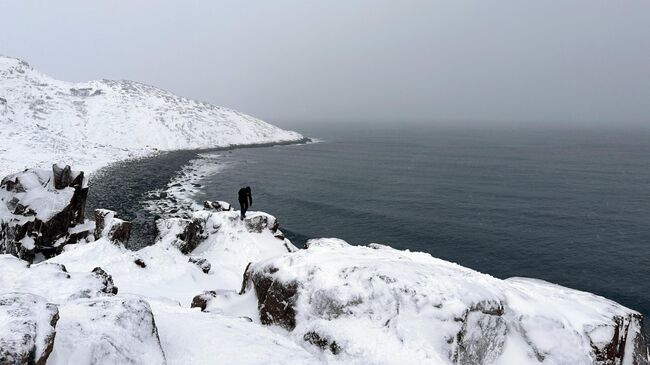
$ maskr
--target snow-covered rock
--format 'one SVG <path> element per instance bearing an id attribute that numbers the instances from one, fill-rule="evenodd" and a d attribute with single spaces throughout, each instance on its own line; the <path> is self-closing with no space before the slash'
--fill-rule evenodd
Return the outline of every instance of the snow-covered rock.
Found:
<path id="1" fill-rule="evenodd" d="M 105 237 L 114 243 L 126 245 L 129 239 L 131 230 L 131 223 L 123 220 L 116 217 L 116 212 L 108 209 L 96 209 L 94 214 L 95 218 L 95 226 L 94 235 L 95 239 L 99 239 L 101 237 Z"/>
<path id="2" fill-rule="evenodd" d="M 163 150 L 210 148 L 249 144 L 302 141 L 304 137 L 297 133 L 283 130 L 255 118 L 233 110 L 181 97 L 155 87 L 131 81 L 98 80 L 80 83 L 72 83 L 56 80 L 35 70 L 25 62 L 14 58 L 0 56 L 0 176 L 29 167 L 47 167 L 54 161 L 66 163 L 90 173 L 111 162 L 148 155 Z"/>
<path id="3" fill-rule="evenodd" d="M 376 244 L 371 247 L 350 246 L 340 239 L 311 240 L 307 249 L 251 264 L 244 275 L 244 292 L 254 292 L 257 297 L 261 323 L 276 324 L 290 330 L 295 340 L 304 342 L 342 361 L 359 361 L 376 364 L 427 363 L 439 364 L 649 364 L 640 314 L 604 298 L 536 280 L 524 279 L 501 280 L 424 254 L 397 250 Z"/>
<path id="4" fill-rule="evenodd" d="M 84 213 L 88 188 L 84 173 L 72 171 L 69 166 L 61 168 L 55 164 L 50 170 L 30 169 L 6 176 L 0 183 L 0 253 L 8 253 L 32 262 L 36 254 L 41 253 L 46 257 L 50 257 L 60 252 L 63 246 L 86 238 L 92 229 L 92 224 L 84 222 Z"/>
<path id="5" fill-rule="evenodd" d="M 310 240 L 305 250 L 297 250 L 287 239 L 278 239 L 277 218 L 261 212 L 249 212 L 248 221 L 240 221 L 239 212 L 202 210 L 193 213 L 188 221 L 197 223 L 191 250 L 181 250 L 178 242 L 186 240 L 185 223 L 176 219 L 160 219 L 160 234 L 155 244 L 133 252 L 103 236 L 96 241 L 66 246 L 61 254 L 32 266 L 10 255 L 0 255 L 0 295 L 21 292 L 38 296 L 60 308 L 54 346 L 47 364 L 95 363 L 242 364 L 454 364 L 649 365 L 642 315 L 604 298 L 536 280 L 519 278 L 501 280 L 424 254 L 396 250 L 384 245 L 352 246 L 338 239 Z M 207 273 L 198 265 L 203 259 L 212 263 Z"/>
<path id="6" fill-rule="evenodd" d="M 206 200 L 205 202 L 204 200 L 204 209 L 209 210 L 213 210 L 218 212 L 221 211 L 229 211 L 233 208 L 232 207 L 229 203 L 222 201 L 210 201 Z"/>
<path id="7" fill-rule="evenodd" d="M 211 264 L 210 263 L 207 259 L 203 258 L 199 258 L 189 257 L 189 262 L 194 264 L 198 266 L 204 273 L 208 274 L 211 268 Z"/>
<path id="8" fill-rule="evenodd" d="M 73 301 L 61 307 L 60 319 L 58 324 L 54 350 L 51 355 L 50 362 L 56 364 L 153 364 L 166 364 L 165 357 L 159 339 L 158 332 L 150 306 L 146 301 L 135 297 L 118 297 L 114 296 L 84 299 Z"/>
<path id="9" fill-rule="evenodd" d="M 0 364 L 17 365 L 28 365 L 32 364 L 41 365 L 45 364 L 53 348 L 55 336 L 55 328 L 60 315 L 57 306 L 47 302 L 45 298 L 36 295 L 24 293 L 7 293 L 0 295 Z"/>

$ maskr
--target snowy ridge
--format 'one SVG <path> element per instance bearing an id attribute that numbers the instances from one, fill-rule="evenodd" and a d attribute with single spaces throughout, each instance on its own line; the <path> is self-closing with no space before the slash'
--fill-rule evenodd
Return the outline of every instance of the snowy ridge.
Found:
<path id="1" fill-rule="evenodd" d="M 56 80 L 37 71 L 21 60 L 0 55 L 0 176 L 30 167 L 46 167 L 55 162 L 71 165 L 88 173 L 111 162 L 129 158 L 146 156 L 161 150 L 212 148 L 251 144 L 300 141 L 305 138 L 296 132 L 286 131 L 255 118 L 234 110 L 184 98 L 155 87 L 131 81 L 98 80 L 80 83 L 72 83 Z"/>
<path id="2" fill-rule="evenodd" d="M 68 245 L 62 254 L 31 267 L 10 255 L 0 255 L 0 294 L 19 292 L 38 296 L 59 307 L 60 318 L 49 364 L 89 363 L 246 364 L 402 364 L 464 365 L 475 364 L 548 364 L 565 365 L 612 364 L 649 365 L 640 314 L 604 298 L 537 280 L 518 278 L 501 280 L 422 253 L 396 250 L 384 245 L 352 246 L 338 239 L 310 240 L 306 249 L 298 250 L 279 234 L 272 215 L 250 211 L 246 221 L 240 221 L 238 211 L 197 211 L 192 214 L 192 221 L 200 222 L 203 239 L 187 256 L 181 253 L 178 244 L 185 220 L 177 218 L 161 220 L 157 243 L 134 252 L 103 237 L 94 242 Z M 79 341 L 87 343 L 91 350 L 77 351 Z M 207 260 L 212 268 L 194 263 L 198 260 Z M 98 278 L 113 277 L 110 285 Z M 0 327 L 0 339 L 7 336 Z M 204 301 L 196 307 L 197 296 Z M 97 353 L 106 353 L 104 362 Z M 96 336 L 88 342 L 83 336 Z M 105 315 L 94 309 L 105 308 Z"/>

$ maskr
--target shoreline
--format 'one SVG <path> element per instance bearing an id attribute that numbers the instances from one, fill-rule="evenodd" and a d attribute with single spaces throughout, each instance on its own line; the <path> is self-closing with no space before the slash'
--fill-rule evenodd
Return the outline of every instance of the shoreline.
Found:
<path id="1" fill-rule="evenodd" d="M 164 209 L 179 205 L 170 209 L 171 214 L 165 214 L 166 217 L 182 217 L 187 212 L 181 208 L 191 208 L 188 196 L 193 192 L 187 191 L 197 184 L 196 180 L 205 177 L 206 172 L 201 173 L 189 166 L 193 160 L 201 159 L 201 155 L 217 154 L 237 149 L 295 145 L 302 145 L 313 142 L 311 138 L 306 137 L 298 140 L 224 146 L 206 149 L 195 149 L 164 151 L 147 156 L 124 160 L 112 163 L 93 172 L 89 178 L 90 189 L 85 217 L 92 219 L 94 210 L 99 208 L 115 210 L 121 218 L 132 221 L 134 226 L 128 248 L 135 250 L 153 244 L 156 235 L 155 220 L 161 217 L 160 209 L 150 209 L 156 204 L 161 204 Z M 176 184 L 183 185 L 175 195 L 166 191 Z"/>

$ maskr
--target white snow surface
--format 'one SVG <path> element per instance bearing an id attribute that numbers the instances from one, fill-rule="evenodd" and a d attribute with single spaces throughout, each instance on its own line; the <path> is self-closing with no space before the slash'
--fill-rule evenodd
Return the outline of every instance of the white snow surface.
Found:
<path id="1" fill-rule="evenodd" d="M 56 80 L 35 70 L 24 61 L 0 55 L 0 177 L 10 173 L 33 167 L 45 168 L 56 162 L 73 166 L 88 173 L 115 161 L 146 156 L 165 150 L 211 148 L 238 145 L 302 140 L 303 136 L 295 132 L 286 131 L 255 118 L 234 110 L 184 98 L 155 87 L 132 81 L 99 80 L 77 83 Z"/>

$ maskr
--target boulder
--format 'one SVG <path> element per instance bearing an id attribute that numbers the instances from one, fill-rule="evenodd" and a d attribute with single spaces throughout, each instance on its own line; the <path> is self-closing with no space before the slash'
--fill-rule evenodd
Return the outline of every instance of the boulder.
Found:
<path id="1" fill-rule="evenodd" d="M 244 221 L 246 227 L 249 232 L 256 233 L 261 233 L 265 230 L 270 230 L 273 234 L 278 230 L 279 224 L 276 218 L 268 214 L 262 213 L 253 213 L 245 218 Z"/>
<path id="2" fill-rule="evenodd" d="M 105 237 L 117 244 L 126 245 L 130 237 L 131 227 L 131 222 L 125 221 L 116 217 L 116 212 L 105 209 L 95 209 L 95 226 L 94 235 L 95 239 L 99 239 L 101 237 Z"/>
<path id="3" fill-rule="evenodd" d="M 158 331 L 150 305 L 145 301 L 137 297 L 125 297 L 111 296 L 75 300 L 60 306 L 61 318 L 57 326 L 57 339 L 52 357 L 57 359 L 59 364 L 165 364 L 166 362 L 159 338 Z"/>
<path id="4" fill-rule="evenodd" d="M 332 340 L 325 336 L 323 336 L 318 333 L 314 331 L 309 331 L 303 335 L 303 340 L 311 344 L 318 346 L 322 350 L 329 350 L 332 354 L 336 355 L 340 353 L 342 349 L 337 343 L 336 341 Z"/>
<path id="5" fill-rule="evenodd" d="M 210 201 L 206 200 L 203 205 L 205 210 L 207 210 L 219 212 L 224 211 L 228 211 L 232 210 L 232 206 L 228 203 L 223 201 Z"/>
<path id="6" fill-rule="evenodd" d="M 112 295 L 118 291 L 113 282 L 112 277 L 103 270 L 97 269 L 92 272 L 68 272 L 65 266 L 57 263 L 47 262 L 31 265 L 25 261 L 10 255 L 0 255 L 0 292 L 26 292 L 47 298 L 51 303 L 60 303 L 77 298 L 87 298 L 91 297 Z"/>
<path id="7" fill-rule="evenodd" d="M 114 285 L 111 274 L 110 275 L 100 267 L 97 267 L 92 270 L 92 272 L 102 283 L 103 287 L 101 291 L 105 293 L 114 295 L 118 293 L 118 288 Z"/>
<path id="8" fill-rule="evenodd" d="M 190 257 L 189 262 L 194 264 L 198 266 L 205 274 L 209 273 L 211 266 L 210 262 L 206 259 L 202 258 L 198 258 Z"/>
<path id="9" fill-rule="evenodd" d="M 204 292 L 194 297 L 191 304 L 191 308 L 197 307 L 201 309 L 201 311 L 223 313 L 225 307 L 231 308 L 234 298 L 238 297 L 238 293 L 236 291 L 219 289 L 219 290 L 204 291 Z"/>
<path id="10" fill-rule="evenodd" d="M 86 200 L 88 192 L 87 182 L 83 172 L 75 172 L 68 166 L 62 168 L 54 164 L 52 170 L 30 169 L 7 176 L 0 183 L 0 253 L 8 253 L 31 262 L 38 252 L 48 258 L 60 253 L 65 245 L 88 237 L 89 229 L 73 229 L 77 226 L 83 226 Z"/>
<path id="11" fill-rule="evenodd" d="M 276 267 L 270 266 L 261 271 L 253 271 L 251 263 L 249 264 L 244 274 L 244 280 L 242 294 L 246 292 L 251 286 L 254 290 L 258 301 L 258 309 L 260 313 L 261 322 L 266 325 L 278 325 L 288 330 L 293 330 L 296 325 L 296 312 L 295 305 L 298 294 L 298 282 L 285 282 L 274 278 L 273 274 L 279 271 Z"/>
<path id="12" fill-rule="evenodd" d="M 517 278 L 502 280 L 421 253 L 396 250 L 383 245 L 352 246 L 341 240 L 333 239 L 309 240 L 307 249 L 249 264 L 244 273 L 241 294 L 254 293 L 257 299 L 260 319 L 263 324 L 280 326 L 290 331 L 295 339 L 307 342 L 335 355 L 350 351 L 368 363 L 398 363 L 407 357 L 411 363 L 449 363 L 461 365 L 484 365 L 496 363 L 526 363 L 618 365 L 622 364 L 649 365 L 642 315 L 634 311 L 601 297 L 537 280 Z M 368 341 L 359 335 L 359 327 L 373 340 Z"/>
<path id="13" fill-rule="evenodd" d="M 158 234 L 157 241 L 168 239 L 170 244 L 178 248 L 184 254 L 189 254 L 202 242 L 208 237 L 209 233 L 206 228 L 206 218 L 198 216 L 196 216 L 191 219 L 177 218 L 159 219 L 156 223 Z"/>
<path id="14" fill-rule="evenodd" d="M 191 309 L 197 307 L 201 309 L 201 311 L 205 311 L 210 300 L 216 297 L 217 296 L 216 291 L 206 291 L 201 294 L 195 296 L 192 301 L 191 305 Z"/>
<path id="15" fill-rule="evenodd" d="M 141 258 L 136 258 L 134 261 L 134 263 L 138 266 L 142 268 L 146 268 L 147 265 L 146 264 Z"/>
<path id="16" fill-rule="evenodd" d="M 33 364 L 40 365 L 45 365 L 54 345 L 55 329 L 60 316 L 57 306 L 48 302 L 45 298 L 31 294 L 23 293 L 0 294 L 0 364 L 23 365 Z"/>

